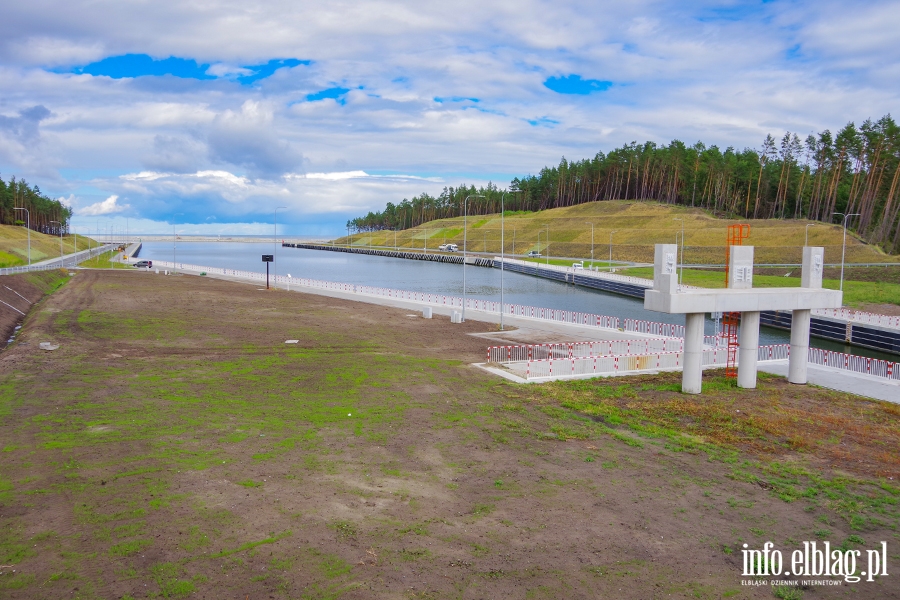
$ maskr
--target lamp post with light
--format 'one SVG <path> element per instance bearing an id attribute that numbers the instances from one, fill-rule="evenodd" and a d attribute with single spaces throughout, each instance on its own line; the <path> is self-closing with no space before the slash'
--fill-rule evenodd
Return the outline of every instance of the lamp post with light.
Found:
<path id="1" fill-rule="evenodd" d="M 463 256 L 464 260 L 463 265 L 463 296 L 462 317 L 462 321 L 465 322 L 466 294 L 466 266 L 467 244 L 467 204 L 469 199 L 473 197 L 479 197 L 484 198 L 484 195 L 468 195 L 464 201 L 464 239 Z"/>
<path id="2" fill-rule="evenodd" d="M 610 272 L 612 271 L 612 250 L 613 234 L 617 232 L 617 230 L 612 230 L 614 231 L 610 231 L 609 250 L 609 263 L 608 267 Z"/>
<path id="3" fill-rule="evenodd" d="M 28 210 L 24 208 L 18 207 L 14 207 L 14 210 L 20 210 L 26 212 L 26 225 L 28 241 L 28 264 L 31 265 L 31 256 L 30 233 L 30 214 Z"/>
<path id="4" fill-rule="evenodd" d="M 675 218 L 672 220 L 681 221 L 681 254 L 679 276 L 679 285 L 683 285 L 683 276 L 684 244 L 684 218 Z"/>
<path id="5" fill-rule="evenodd" d="M 591 270 L 593 270 L 594 264 L 594 224 L 590 222 L 591 228 Z"/>
<path id="6" fill-rule="evenodd" d="M 842 215 L 843 219 L 843 231 L 842 254 L 841 264 L 840 283 L 840 290 L 842 291 L 843 287 L 846 241 L 847 220 L 853 216 L 860 216 L 860 213 L 855 213 L 847 214 L 836 212 L 832 215 Z"/>
<path id="7" fill-rule="evenodd" d="M 273 254 L 275 259 L 277 259 L 277 210 L 282 209 L 288 209 L 284 206 L 274 208 L 274 223 L 273 242 L 274 250 Z M 273 287 L 277 290 L 277 262 L 273 260 Z"/>

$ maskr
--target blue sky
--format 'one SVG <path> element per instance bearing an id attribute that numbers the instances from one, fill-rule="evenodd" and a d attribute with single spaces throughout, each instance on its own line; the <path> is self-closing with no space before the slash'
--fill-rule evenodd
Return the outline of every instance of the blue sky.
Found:
<path id="1" fill-rule="evenodd" d="M 566 157 L 579 160 L 635 140 L 702 142 L 757 148 L 766 134 L 807 133 L 897 111 L 900 88 L 900 5 L 896 2 L 622 2 L 522 0 L 439 2 L 323 3 L 278 1 L 251 6 L 231 0 L 139 4 L 100 0 L 89 3 L 34 0 L 5 7 L 0 35 L 0 176 L 21 176 L 74 207 L 76 228 L 84 233 L 128 220 L 131 231 L 201 233 L 268 233 L 276 205 L 285 235 L 340 235 L 346 220 L 422 192 L 438 194 L 444 186 L 493 182 L 501 185 Z"/>

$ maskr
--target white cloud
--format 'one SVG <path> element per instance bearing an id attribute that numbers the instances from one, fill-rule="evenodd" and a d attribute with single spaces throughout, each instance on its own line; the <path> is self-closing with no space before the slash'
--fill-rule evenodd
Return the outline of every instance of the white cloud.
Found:
<path id="1" fill-rule="evenodd" d="M 116 195 L 111 195 L 106 200 L 82 208 L 77 211 L 80 216 L 97 216 L 108 215 L 122 212 L 130 207 L 130 205 L 118 205 L 117 201 L 119 197 Z"/>

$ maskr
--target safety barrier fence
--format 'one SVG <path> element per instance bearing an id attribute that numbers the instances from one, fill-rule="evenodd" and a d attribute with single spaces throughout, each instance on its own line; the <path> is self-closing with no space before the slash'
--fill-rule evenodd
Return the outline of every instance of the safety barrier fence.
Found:
<path id="1" fill-rule="evenodd" d="M 683 338 L 659 338 L 624 340 L 604 340 L 585 342 L 553 343 L 528 345 L 491 346 L 487 350 L 487 362 L 503 363 L 530 360 L 595 357 L 616 355 L 621 356 L 644 355 L 659 352 L 683 351 Z M 717 336 L 704 336 L 704 346 L 719 347 L 721 338 Z"/>
<path id="2" fill-rule="evenodd" d="M 668 337 L 684 337 L 684 326 L 665 323 L 647 321 L 631 319 L 624 319 L 624 331 Z"/>
<path id="3" fill-rule="evenodd" d="M 615 355 L 567 358 L 552 358 L 528 360 L 507 364 L 510 369 L 521 374 L 527 379 L 531 379 L 600 374 L 620 374 L 650 370 L 671 369 L 680 369 L 683 365 L 683 351 L 670 351 L 646 354 L 628 355 Z M 703 351 L 702 366 L 707 367 L 724 366 L 727 360 L 727 348 L 708 348 Z M 758 353 L 758 361 L 779 360 L 787 357 L 789 345 L 759 346 Z"/>
<path id="4" fill-rule="evenodd" d="M 809 348 L 809 363 L 829 367 L 896 380 L 900 380 L 900 363 L 830 351 L 817 348 Z"/>
<path id="5" fill-rule="evenodd" d="M 14 274 L 74 267 L 79 263 L 92 257 L 117 246 L 110 244 L 81 251 L 55 259 L 44 261 L 40 264 L 27 265 L 4 268 L 0 269 L 0 276 L 5 275 L 14 275 Z"/>
<path id="6" fill-rule="evenodd" d="M 609 329 L 620 329 L 629 332 L 671 337 L 683 337 L 683 326 L 630 319 L 624 320 L 624 326 L 617 317 L 572 311 L 505 303 L 503 307 L 504 315 L 530 318 Z M 280 287 L 301 286 L 425 303 L 431 305 L 462 309 L 464 299 L 455 296 L 423 292 L 418 292 L 381 287 L 332 282 L 303 278 L 293 278 L 281 275 L 271 275 L 270 280 Z M 266 280 L 266 275 L 262 273 L 163 261 L 153 261 L 156 268 L 170 268 L 191 272 L 217 274 L 262 282 Z M 500 313 L 500 302 L 471 298 L 466 298 L 465 305 L 466 309 L 495 313 Z"/>
<path id="7" fill-rule="evenodd" d="M 890 316 L 864 312 L 841 308 L 839 309 L 815 309 L 811 311 L 813 315 L 833 318 L 841 320 L 896 329 L 900 329 L 900 316 Z"/>

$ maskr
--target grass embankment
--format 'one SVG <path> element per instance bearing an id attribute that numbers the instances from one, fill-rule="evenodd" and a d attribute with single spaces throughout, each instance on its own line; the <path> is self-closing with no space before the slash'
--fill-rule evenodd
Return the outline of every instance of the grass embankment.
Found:
<path id="1" fill-rule="evenodd" d="M 110 260 L 113 258 L 119 253 L 115 251 L 108 251 L 79 263 L 79 266 L 84 268 L 107 269 L 134 269 L 134 267 L 129 264 Z"/>
<path id="2" fill-rule="evenodd" d="M 28 320 L 17 345 L 0 362 L 0 441 L 0 595 L 7 597 L 229 597 L 366 598 L 509 597 L 543 598 L 758 597 L 741 586 L 741 544 L 759 549 L 766 540 L 793 551 L 805 540 L 830 541 L 833 547 L 866 550 L 887 539 L 891 556 L 898 541 L 899 408 L 761 375 L 758 390 L 738 390 L 732 381 L 707 373 L 703 397 L 680 395 L 677 374 L 525 386 L 499 380 L 467 366 L 483 357 L 485 341 L 470 335 L 486 325 L 409 318 L 405 311 L 309 295 L 266 291 L 216 280 L 113 271 L 82 271 Z M 888 596 L 895 587 L 878 581 L 859 590 L 867 599 Z M 35 343 L 50 339 L 62 344 L 56 353 L 40 353 Z"/>
<path id="3" fill-rule="evenodd" d="M 0 268 L 24 265 L 28 265 L 28 231 L 22 226 L 0 225 Z M 33 263 L 60 256 L 60 245 L 62 241 L 62 254 L 70 254 L 76 251 L 74 235 L 63 236 L 61 241 L 59 236 L 52 236 L 37 232 L 31 230 L 30 234 L 31 254 L 31 262 Z M 84 250 L 99 245 L 94 241 L 79 234 L 77 241 L 77 250 Z"/>
<path id="4" fill-rule="evenodd" d="M 702 210 L 656 203 L 611 201 L 590 203 L 531 213 L 510 215 L 505 218 L 505 253 L 523 255 L 533 250 L 554 256 L 589 259 L 591 254 L 591 222 L 593 226 L 594 257 L 608 257 L 611 232 L 614 261 L 652 262 L 654 243 L 673 243 L 681 233 L 683 219 L 685 238 L 685 264 L 719 264 L 724 263 L 728 224 L 747 223 L 751 225 L 750 237 L 743 243 L 755 246 L 756 263 L 800 263 L 808 223 L 809 244 L 826 248 L 826 262 L 840 262 L 842 235 L 841 226 L 801 220 L 730 220 L 717 218 Z M 396 232 L 396 246 L 420 250 L 426 245 L 434 252 L 441 243 L 455 243 L 462 246 L 464 219 L 460 217 L 433 221 L 411 229 Z M 501 220 L 499 215 L 471 216 L 467 222 L 468 251 L 500 254 Z M 847 237 L 847 262 L 900 262 L 900 257 L 886 255 L 877 248 L 861 242 L 850 233 Z M 391 231 L 379 231 L 335 239 L 336 245 L 395 247 L 395 234 Z"/>

